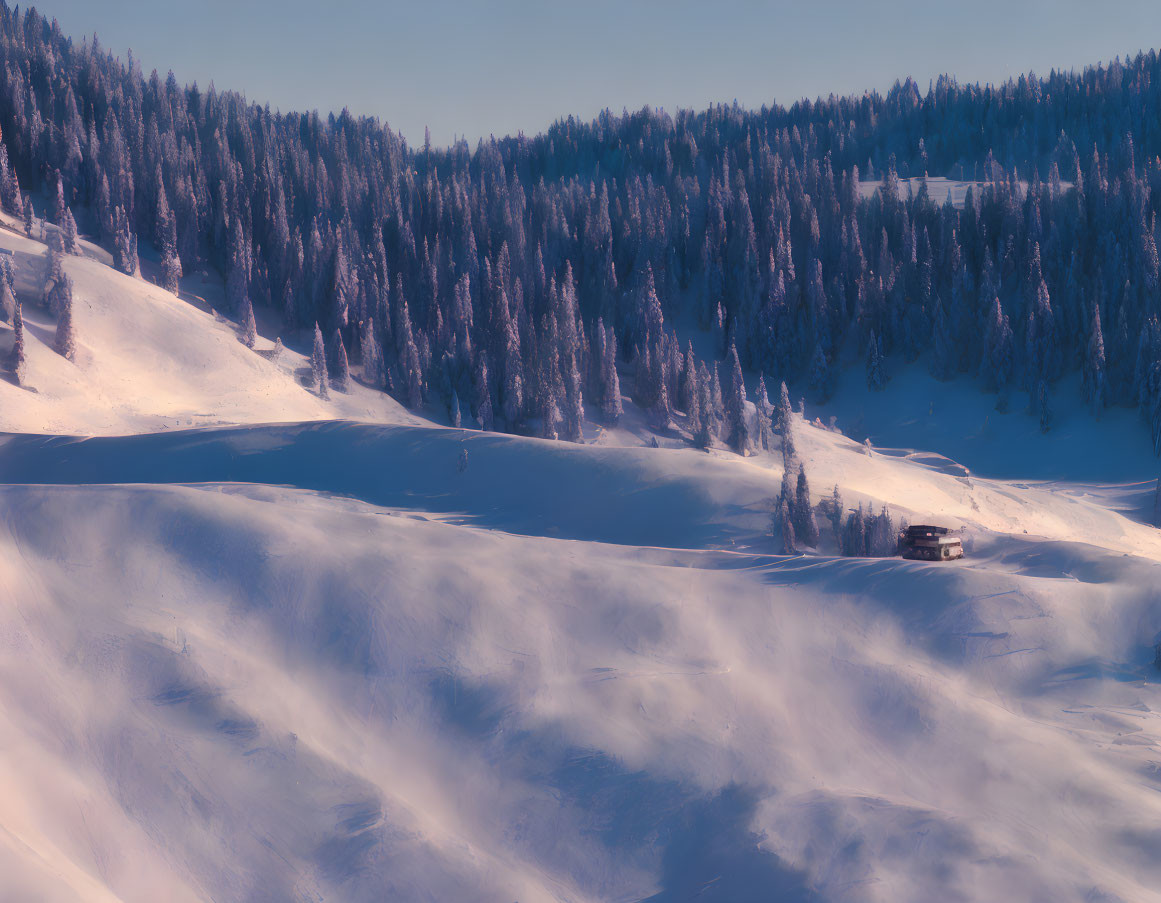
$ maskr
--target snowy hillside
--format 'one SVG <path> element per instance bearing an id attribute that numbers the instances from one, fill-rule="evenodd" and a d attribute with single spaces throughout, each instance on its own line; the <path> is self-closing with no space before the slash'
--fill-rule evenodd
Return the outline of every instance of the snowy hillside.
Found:
<path id="1" fill-rule="evenodd" d="M 82 441 L 13 436 L 0 449 L 7 487 L 0 493 L 4 648 L 0 709 L 4 727 L 3 859 L 27 899 L 257 899 L 688 900 L 1154 899 L 1160 698 L 1150 665 L 1161 620 L 1161 534 L 1110 510 L 1101 497 L 964 478 L 902 458 L 865 453 L 848 439 L 798 424 L 800 452 L 821 481 L 969 526 L 973 554 L 957 565 L 770 554 L 764 523 L 781 475 L 774 460 L 689 451 L 607 449 L 440 429 L 340 424 L 223 430 Z"/>
<path id="2" fill-rule="evenodd" d="M 0 806 L 0 903 L 514 903 L 993 903 L 1146 903 L 1161 900 L 1161 239 L 1161 56 L 987 86 L 901 81 L 888 91 L 745 111 L 738 104 L 564 118 L 539 135 L 413 148 L 378 118 L 272 110 L 234 92 L 180 85 L 0 0 Z M 897 556 L 902 524 L 950 527 L 961 560 L 918 562 Z"/>
<path id="3" fill-rule="evenodd" d="M 24 300 L 28 376 L 26 388 L 0 379 L 0 430 L 54 433 L 115 434 L 214 424 L 350 418 L 394 422 L 418 422 L 388 396 L 355 384 L 350 393 L 333 392 L 326 403 L 308 389 L 309 359 L 289 348 L 273 361 L 239 343 L 236 324 L 197 306 L 195 295 L 183 300 L 143 280 L 122 275 L 107 265 L 109 255 L 86 243 L 84 257 L 66 257 L 65 270 L 74 281 L 74 315 L 79 346 L 76 362 L 67 361 L 52 349 L 56 322 L 38 305 L 43 289 L 46 245 L 17 233 L 13 219 L 5 217 L 0 228 L 0 248 L 12 252 L 18 298 Z M 0 322 L 0 353 L 6 360 L 12 343 L 12 326 Z M 272 349 L 274 335 L 259 339 L 258 351 Z"/>

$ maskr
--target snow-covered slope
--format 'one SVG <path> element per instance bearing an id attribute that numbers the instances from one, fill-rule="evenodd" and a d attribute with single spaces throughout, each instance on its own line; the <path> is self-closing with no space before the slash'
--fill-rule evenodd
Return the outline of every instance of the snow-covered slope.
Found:
<path id="1" fill-rule="evenodd" d="M 235 324 L 146 281 L 120 274 L 107 265 L 107 255 L 87 244 L 85 257 L 66 257 L 65 270 L 74 281 L 74 315 L 79 349 L 75 364 L 53 352 L 55 321 L 36 304 L 43 286 L 45 244 L 16 233 L 7 218 L 0 227 L 0 248 L 12 251 L 19 296 L 24 303 L 28 365 L 27 389 L 0 379 L 0 430 L 98 435 L 151 431 L 209 424 L 317 420 L 341 417 L 393 422 L 417 422 L 387 395 L 355 384 L 350 393 L 332 392 L 330 402 L 321 401 L 308 387 L 309 360 L 289 348 L 273 361 L 239 343 Z M 0 354 L 6 358 L 13 338 L 9 324 L 0 324 Z M 272 349 L 274 336 L 259 339 L 258 351 Z"/>
<path id="2" fill-rule="evenodd" d="M 641 424 L 603 433 L 587 425 L 585 445 L 443 428 L 411 418 L 386 397 L 361 388 L 326 405 L 298 383 L 299 355 L 271 362 L 238 344 L 229 322 L 112 270 L 92 255 L 72 260 L 82 354 L 75 366 L 50 351 L 52 325 L 30 310 L 30 391 L 0 382 L 0 555 L 0 900 L 22 901 L 691 901 L 1150 901 L 1161 897 L 1161 700 L 1151 647 L 1161 639 L 1161 532 L 1142 523 L 1152 485 L 1116 414 L 1099 426 L 1111 451 L 1098 467 L 1083 460 L 1091 430 L 1080 415 L 1028 453 L 1018 414 L 974 433 L 980 412 L 960 385 L 939 389 L 959 418 L 936 417 L 921 379 L 898 380 L 872 398 L 847 387 L 824 413 L 900 449 L 876 449 L 798 421 L 795 440 L 818 499 L 837 483 L 846 502 L 964 527 L 970 556 L 948 565 L 832 555 L 775 556 L 769 515 L 782 478 L 780 456 L 694 452 L 670 432 L 658 448 L 616 446 L 641 441 Z M 0 245 L 13 249 L 32 293 L 39 245 L 0 230 Z"/>
<path id="3" fill-rule="evenodd" d="M 799 425 L 799 449 L 818 482 L 839 481 L 850 499 L 887 499 L 903 510 L 960 519 L 971 529 L 973 555 L 958 565 L 771 555 L 763 529 L 781 475 L 775 458 L 590 447 L 432 428 L 324 424 L 81 440 L 10 437 L 0 449 L 0 469 L 11 486 L 0 493 L 4 646 L 0 715 L 17 741 L 3 750 L 5 857 L 37 893 L 118 899 L 284 899 L 416 899 L 545 900 L 708 900 L 1153 899 L 1160 696 L 1149 669 L 1161 617 L 1161 543 L 1156 532 L 1106 507 L 1101 497 L 963 478 L 953 468 L 871 453 L 835 434 Z"/>

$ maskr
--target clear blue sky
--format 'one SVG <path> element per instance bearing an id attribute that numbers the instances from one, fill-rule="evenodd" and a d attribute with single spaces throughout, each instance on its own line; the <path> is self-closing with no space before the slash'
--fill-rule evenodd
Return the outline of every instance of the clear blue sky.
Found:
<path id="1" fill-rule="evenodd" d="M 963 81 L 1000 81 L 1013 74 L 1075 68 L 1161 44 L 1161 3 L 1156 0 L 969 0 L 965 2 L 886 0 L 873 4 L 841 0 L 787 2 L 580 0 L 557 2 L 414 0 L 405 4 L 374 0 L 199 0 L 192 2 L 105 0 L 48 0 L 37 7 L 77 40 L 96 31 L 104 47 L 123 57 L 130 47 L 145 72 L 173 70 L 180 81 L 233 89 L 281 110 L 350 111 L 379 117 L 417 145 L 429 125 L 435 144 L 448 144 L 453 138 L 538 132 L 558 117 L 572 113 L 588 120 L 602 109 L 703 107 L 712 102 L 737 100 L 745 106 L 887 87 L 909 73 L 923 86 L 944 71 Z"/>

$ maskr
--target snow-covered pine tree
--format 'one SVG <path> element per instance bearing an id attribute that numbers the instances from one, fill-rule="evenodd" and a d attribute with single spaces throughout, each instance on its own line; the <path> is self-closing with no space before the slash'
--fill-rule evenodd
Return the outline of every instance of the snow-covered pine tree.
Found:
<path id="1" fill-rule="evenodd" d="M 257 338 L 256 323 L 252 304 L 247 293 L 242 299 L 239 317 L 240 331 L 239 340 L 248 348 L 253 349 Z"/>
<path id="2" fill-rule="evenodd" d="M 340 391 L 347 393 L 350 389 L 351 381 L 348 358 L 340 329 L 336 328 L 334 335 L 334 371 L 332 375 L 332 385 Z"/>
<path id="3" fill-rule="evenodd" d="M 494 418 L 486 354 L 481 351 L 478 356 L 472 385 L 474 414 L 481 430 L 490 431 L 494 428 Z"/>
<path id="4" fill-rule="evenodd" d="M 768 396 L 764 376 L 760 376 L 758 386 L 758 394 L 756 403 L 758 442 L 760 448 L 764 451 L 769 451 L 772 446 L 772 440 L 771 419 L 773 412 Z"/>
<path id="5" fill-rule="evenodd" d="M 23 327 L 22 308 L 18 299 L 15 304 L 13 319 L 14 340 L 12 352 L 12 366 L 17 384 L 23 386 L 25 383 L 27 372 L 24 329 Z"/>
<path id="6" fill-rule="evenodd" d="M 844 503 L 837 483 L 833 488 L 826 511 L 827 517 L 830 523 L 836 549 L 841 552 L 842 546 L 843 524 L 845 512 Z"/>
<path id="7" fill-rule="evenodd" d="M 384 388 L 384 364 L 382 347 L 373 317 L 368 317 L 363 323 L 362 337 L 360 343 L 362 358 L 363 379 L 373 388 Z"/>
<path id="8" fill-rule="evenodd" d="M 72 283 L 71 279 L 66 274 L 61 281 L 57 290 L 58 304 L 57 324 L 54 345 L 55 350 L 62 356 L 71 361 L 75 361 L 76 353 L 76 339 L 74 329 Z"/>
<path id="9" fill-rule="evenodd" d="M 25 195 L 23 202 L 23 219 L 24 229 L 26 236 L 31 238 L 32 234 L 35 215 L 30 195 Z"/>
<path id="10" fill-rule="evenodd" d="M 616 425 L 623 413 L 623 405 L 621 395 L 621 389 L 616 364 L 616 339 L 610 326 L 605 334 L 604 351 L 604 358 L 601 363 L 602 377 L 601 382 L 602 386 L 601 409 L 604 421 L 610 425 Z"/>
<path id="11" fill-rule="evenodd" d="M 314 333 L 311 360 L 312 381 L 322 399 L 329 399 L 328 376 L 324 342 L 320 327 L 316 320 L 314 327 Z"/>
<path id="12" fill-rule="evenodd" d="M 728 440 L 730 445 L 737 454 L 745 456 L 750 444 L 749 430 L 746 417 L 746 392 L 740 362 L 735 344 L 731 342 L 727 358 L 727 366 L 729 370 L 729 382 L 726 393 L 725 408 Z"/>
<path id="13" fill-rule="evenodd" d="M 790 506 L 785 499 L 781 499 L 778 506 L 777 523 L 777 530 L 780 541 L 782 555 L 793 555 L 797 553 L 797 541 Z"/>
<path id="14" fill-rule="evenodd" d="M 698 386 L 697 390 L 698 406 L 698 419 L 695 429 L 691 427 L 694 442 L 695 446 L 701 449 L 709 449 L 713 442 L 713 423 L 711 378 L 704 362 L 698 364 Z"/>
<path id="15" fill-rule="evenodd" d="M 808 547 L 817 548 L 820 537 L 807 478 L 804 466 L 800 462 L 798 471 L 793 515 L 796 537 Z"/>
<path id="16" fill-rule="evenodd" d="M 78 236 L 76 223 L 70 208 L 66 207 L 61 228 L 64 251 L 69 254 L 79 254 L 80 250 L 78 242 Z"/>
<path id="17" fill-rule="evenodd" d="M 12 287 L 12 276 L 10 267 L 4 259 L 3 267 L 0 271 L 0 313 L 7 322 L 13 322 L 16 305 L 16 299 Z"/>
<path id="18" fill-rule="evenodd" d="M 462 424 L 462 419 L 461 408 L 458 394 L 453 387 L 451 399 L 449 406 L 449 419 L 450 425 L 454 428 L 460 428 Z"/>
<path id="19" fill-rule="evenodd" d="M 782 439 L 782 447 L 784 459 L 796 457 L 796 450 L 793 432 L 793 413 L 786 384 L 784 380 L 780 387 L 780 392 L 777 410 L 777 427 Z"/>

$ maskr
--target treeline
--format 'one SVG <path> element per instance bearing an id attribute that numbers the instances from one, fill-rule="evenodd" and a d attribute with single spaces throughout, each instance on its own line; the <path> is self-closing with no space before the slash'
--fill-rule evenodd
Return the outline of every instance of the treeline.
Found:
<path id="1" fill-rule="evenodd" d="M 795 383 L 818 399 L 832 391 L 837 367 L 859 360 L 876 389 L 890 378 L 890 357 L 926 358 L 937 378 L 976 373 L 1004 407 L 1013 391 L 1026 392 L 1045 429 L 1051 426 L 1052 393 L 1061 376 L 1079 370 L 1087 403 L 1139 405 L 1161 450 L 1161 337 L 1156 217 L 1161 185 L 1161 65 L 1155 52 L 1085 70 L 982 87 L 941 79 L 924 94 L 910 79 L 888 92 L 748 111 L 730 105 L 670 115 L 650 110 L 559 122 L 542 135 L 415 149 L 375 119 L 273 112 L 237 94 L 184 85 L 114 58 L 94 40 L 77 44 L 39 14 L 0 5 L 0 204 L 16 214 L 25 208 L 21 187 L 48 191 L 49 217 L 68 233 L 75 212 L 129 274 L 138 270 L 138 237 L 158 250 L 160 282 L 175 290 L 182 273 L 208 266 L 223 273 L 230 310 L 249 336 L 255 304 L 280 310 L 288 329 L 316 330 L 316 363 L 342 384 L 350 360 L 365 380 L 413 407 L 436 402 L 484 427 L 579 440 L 585 410 L 612 423 L 620 416 L 623 389 L 663 428 L 679 413 L 699 446 L 720 438 L 745 451 L 743 368 Z M 900 192 L 900 178 L 928 173 L 979 179 L 961 210 Z M 675 322 L 713 333 L 700 357 Z M 868 198 L 859 185 L 870 178 L 882 186 Z"/>

